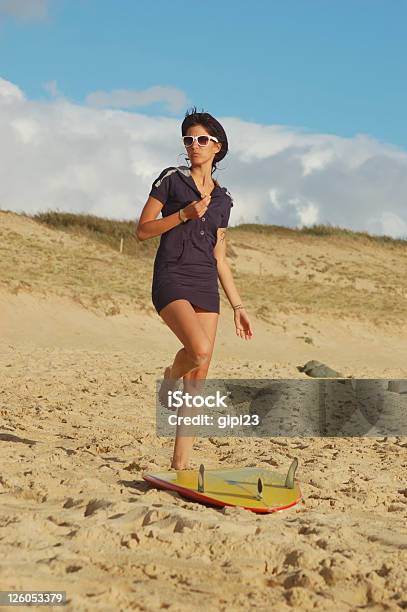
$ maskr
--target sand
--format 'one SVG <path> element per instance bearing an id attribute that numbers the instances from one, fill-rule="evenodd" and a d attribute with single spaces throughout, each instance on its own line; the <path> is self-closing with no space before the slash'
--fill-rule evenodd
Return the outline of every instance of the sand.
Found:
<path id="1" fill-rule="evenodd" d="M 98 275 L 116 264 L 124 278 L 132 263 L 103 246 L 41 226 L 18 215 L 0 214 L 2 264 L 0 268 L 0 494 L 1 590 L 65 590 L 68 598 L 67 610 L 248 610 L 398 610 L 407 609 L 407 438 L 403 436 L 359 438 L 276 437 L 271 439 L 203 438 L 195 443 L 191 464 L 198 466 L 204 457 L 206 467 L 259 466 L 285 471 L 294 456 L 299 458 L 298 476 L 304 501 L 287 511 L 261 516 L 239 509 L 212 509 L 183 499 L 175 493 L 151 489 L 142 479 L 142 472 L 168 469 L 173 440 L 155 435 L 155 384 L 180 344 L 147 303 L 151 275 L 138 280 L 144 286 L 145 308 L 134 297 L 112 293 L 90 306 L 91 293 L 69 284 L 75 269 L 76 249 L 99 253 Z M 319 314 L 317 307 L 307 311 L 293 301 L 268 311 L 253 297 L 250 314 L 255 336 L 246 342 L 235 336 L 232 315 L 224 299 L 209 376 L 215 378 L 308 378 L 296 368 L 314 358 L 349 376 L 407 379 L 406 351 L 407 329 L 402 324 L 402 312 L 379 325 L 368 308 L 365 317 L 352 311 Z M 355 251 L 368 277 L 376 265 L 384 282 L 357 289 L 375 301 L 390 281 L 381 248 L 365 245 L 358 249 L 336 241 L 293 245 L 292 239 L 279 237 L 261 259 L 272 271 L 282 267 L 294 281 L 294 257 L 305 257 L 310 248 L 333 261 L 343 249 L 343 262 Z M 247 235 L 231 234 L 236 274 L 251 273 Z M 405 254 L 396 250 L 389 253 L 389 262 L 396 258 L 398 300 L 406 299 Z M 50 269 L 35 273 L 35 264 L 45 251 Z M 53 264 L 68 257 L 70 266 L 52 274 Z M 108 314 L 112 304 L 119 307 L 118 314 Z M 52 254 L 52 245 L 62 246 Z"/>

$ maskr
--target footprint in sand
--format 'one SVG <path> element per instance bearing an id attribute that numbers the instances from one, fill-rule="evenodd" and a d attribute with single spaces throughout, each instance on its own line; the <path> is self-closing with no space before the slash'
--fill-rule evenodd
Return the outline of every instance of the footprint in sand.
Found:
<path id="1" fill-rule="evenodd" d="M 98 500 L 99 499 L 93 499 L 88 502 L 88 503 L 85 509 L 84 516 L 86 517 L 88 516 L 92 516 L 98 510 L 104 508 L 106 508 L 112 505 L 112 502 L 107 501 L 102 499 Z"/>

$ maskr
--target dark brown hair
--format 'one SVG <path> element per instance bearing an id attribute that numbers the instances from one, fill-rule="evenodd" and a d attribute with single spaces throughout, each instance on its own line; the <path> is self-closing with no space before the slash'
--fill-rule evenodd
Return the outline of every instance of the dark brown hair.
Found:
<path id="1" fill-rule="evenodd" d="M 189 112 L 187 111 L 181 127 L 182 136 L 186 135 L 189 128 L 196 125 L 202 125 L 207 131 L 211 135 L 217 138 L 222 145 L 221 150 L 215 154 L 212 165 L 212 174 L 216 169 L 218 161 L 219 162 L 225 157 L 228 152 L 228 140 L 224 129 L 220 123 L 213 116 L 206 112 L 198 112 L 195 106 Z"/>

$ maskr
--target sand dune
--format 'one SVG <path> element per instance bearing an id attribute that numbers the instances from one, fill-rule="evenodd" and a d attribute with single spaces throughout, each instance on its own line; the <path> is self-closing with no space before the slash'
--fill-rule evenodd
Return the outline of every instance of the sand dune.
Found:
<path id="1" fill-rule="evenodd" d="M 66 590 L 69 610 L 232 610 L 356 610 L 401 610 L 407 608 L 407 489 L 406 474 L 407 438 L 403 436 L 360 438 L 275 437 L 271 439 L 203 438 L 196 442 L 192 461 L 198 466 L 204 456 L 206 466 L 263 466 L 285 471 L 293 457 L 299 457 L 298 475 L 304 502 L 287 511 L 261 517 L 240 509 L 213 509 L 183 499 L 174 493 L 151 489 L 142 479 L 143 470 L 167 470 L 173 441 L 155 435 L 155 382 L 180 345 L 149 305 L 152 259 L 133 259 L 83 237 L 48 228 L 22 216 L 0 212 L 0 383 L 0 494 L 1 590 Z M 235 229 L 230 232 L 231 261 L 254 327 L 254 339 L 246 343 L 235 336 L 232 316 L 224 297 L 216 347 L 209 374 L 212 378 L 308 378 L 296 368 L 314 358 L 349 376 L 364 378 L 407 378 L 406 349 L 406 250 L 400 246 L 365 244 L 346 238 L 259 236 Z"/>

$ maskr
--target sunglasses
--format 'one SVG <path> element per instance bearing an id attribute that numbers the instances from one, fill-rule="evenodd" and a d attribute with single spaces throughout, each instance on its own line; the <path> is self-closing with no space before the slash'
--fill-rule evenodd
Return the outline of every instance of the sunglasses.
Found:
<path id="1" fill-rule="evenodd" d="M 197 141 L 199 146 L 207 146 L 211 140 L 215 142 L 219 142 L 219 141 L 216 137 L 205 135 L 199 135 L 197 136 L 183 136 L 182 139 L 185 146 L 188 147 L 192 146 L 192 145 L 195 140 Z"/>

